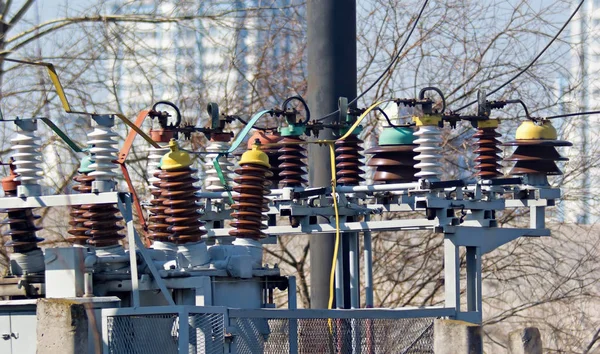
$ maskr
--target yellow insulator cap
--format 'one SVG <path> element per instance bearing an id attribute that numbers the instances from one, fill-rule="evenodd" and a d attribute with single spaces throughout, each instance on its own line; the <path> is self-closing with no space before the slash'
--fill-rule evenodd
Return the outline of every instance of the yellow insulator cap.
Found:
<path id="1" fill-rule="evenodd" d="M 164 155 L 161 160 L 160 168 L 166 171 L 178 169 L 188 167 L 192 164 L 190 155 L 186 152 L 178 150 L 180 149 L 175 139 L 171 139 L 169 142 L 169 147 L 171 151 Z"/>
<path id="2" fill-rule="evenodd" d="M 438 126 L 442 119 L 441 115 L 423 115 L 422 117 L 414 116 L 412 118 L 413 122 L 415 122 L 417 127 L 418 126 Z"/>
<path id="3" fill-rule="evenodd" d="M 477 128 L 485 129 L 486 128 L 498 128 L 499 124 L 499 120 L 497 119 L 488 119 L 486 120 L 480 120 L 476 122 L 477 126 Z"/>
<path id="4" fill-rule="evenodd" d="M 252 149 L 247 151 L 242 155 L 239 163 L 240 165 L 251 164 L 255 164 L 270 168 L 269 160 L 268 155 L 261 150 L 258 144 L 254 144 Z"/>
<path id="5" fill-rule="evenodd" d="M 518 128 L 516 132 L 516 140 L 557 140 L 557 131 L 547 119 L 543 121 L 539 124 L 529 120 L 522 123 Z"/>

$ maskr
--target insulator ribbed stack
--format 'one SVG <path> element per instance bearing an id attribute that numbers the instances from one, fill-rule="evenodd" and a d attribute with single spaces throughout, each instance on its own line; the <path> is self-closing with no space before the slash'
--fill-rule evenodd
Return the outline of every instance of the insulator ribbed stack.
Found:
<path id="1" fill-rule="evenodd" d="M 407 145 L 383 145 L 372 148 L 366 151 L 367 154 L 373 154 L 373 157 L 368 161 L 367 165 L 376 169 L 373 178 L 374 182 L 384 184 L 413 182 L 416 178 L 415 175 L 419 170 L 415 167 L 415 163 L 414 159 L 417 154 L 413 149 L 418 145 L 412 144 Z"/>
<path id="2" fill-rule="evenodd" d="M 159 177 L 163 170 L 158 169 L 153 175 L 154 180 L 153 183 L 153 189 L 150 191 L 153 197 L 150 202 L 152 206 L 147 210 L 149 211 L 148 224 L 148 230 L 150 230 L 148 237 L 153 241 L 168 242 L 171 234 L 168 229 L 170 225 L 166 222 L 167 216 L 164 211 L 168 208 L 163 205 L 165 198 L 162 197 L 162 191 L 160 187 L 161 181 Z"/>
<path id="3" fill-rule="evenodd" d="M 33 189 L 31 190 L 39 189 L 39 182 L 41 179 L 42 170 L 40 166 L 42 157 L 40 146 L 37 142 L 38 139 L 35 134 L 36 124 L 24 124 L 20 126 L 22 129 L 16 133 L 16 137 L 10 140 L 13 145 L 11 149 L 15 151 L 12 157 L 16 160 L 12 163 L 16 166 L 15 173 L 19 174 L 16 181 L 20 181 L 21 185 Z M 42 193 L 32 193 L 38 195 Z"/>
<path id="4" fill-rule="evenodd" d="M 268 227 L 261 222 L 267 220 L 267 216 L 263 214 L 269 210 L 268 204 L 269 200 L 264 196 L 270 193 L 270 183 L 267 178 L 272 173 L 267 166 L 252 163 L 248 163 L 235 170 L 237 176 L 233 180 L 237 183 L 233 190 L 240 194 L 233 196 L 235 203 L 231 206 L 235 211 L 230 214 L 236 220 L 230 224 L 234 229 L 229 232 L 230 235 L 240 238 L 245 238 L 258 239 L 267 236 L 262 230 Z"/>
<path id="5" fill-rule="evenodd" d="M 495 178 L 503 175 L 499 170 L 503 167 L 497 162 L 501 160 L 501 158 L 498 154 L 502 151 L 498 146 L 502 143 L 495 138 L 502 136 L 496 130 L 496 128 L 478 128 L 477 132 L 472 136 L 479 140 L 473 144 L 477 147 L 473 152 L 478 155 L 475 159 L 475 169 L 479 171 L 475 175 L 481 178 L 486 179 Z"/>
<path id="6" fill-rule="evenodd" d="M 90 221 L 89 219 L 82 216 L 88 211 L 80 205 L 73 205 L 70 212 L 71 219 L 68 224 L 72 227 L 67 231 L 71 235 L 66 238 L 69 243 L 80 245 L 86 245 L 88 240 L 92 237 L 88 233 L 91 229 L 83 224 Z M 92 183 L 95 178 L 85 173 L 80 173 L 72 179 L 79 184 L 73 187 L 74 190 L 80 193 L 91 193 L 92 187 Z"/>
<path id="7" fill-rule="evenodd" d="M 206 230 L 200 228 L 205 224 L 199 218 L 199 213 L 196 201 L 195 193 L 199 191 L 199 187 L 193 186 L 199 179 L 192 177 L 197 171 L 189 167 L 175 168 L 157 174 L 161 181 L 159 184 L 161 192 L 160 196 L 163 200 L 163 205 L 166 209 L 155 209 L 159 217 L 161 212 L 166 216 L 163 223 L 169 225 L 166 231 L 169 232 L 168 241 L 180 244 L 192 242 L 197 242 L 201 240 L 201 236 L 207 234 Z M 155 240 L 161 241 L 165 238 L 157 238 L 156 233 L 148 235 Z M 164 233 L 164 228 L 159 227 L 152 230 L 160 233 Z M 157 221 L 163 222 L 161 218 Z"/>
<path id="8" fill-rule="evenodd" d="M 158 187 L 154 185 L 161 180 L 154 174 L 161 171 L 159 167 L 161 158 L 171 150 L 167 147 L 159 148 L 150 147 L 148 157 L 148 171 L 149 177 L 148 179 L 150 191 L 161 189 Z"/>
<path id="9" fill-rule="evenodd" d="M 423 125 L 414 134 L 419 137 L 419 138 L 413 142 L 419 146 L 413 150 L 419 154 L 414 159 L 420 162 L 414 167 L 421 170 L 414 175 L 418 178 L 435 179 L 439 180 L 442 175 L 440 161 L 442 160 L 441 149 L 441 131 L 439 127 Z"/>
<path id="10" fill-rule="evenodd" d="M 92 245 L 99 247 L 111 246 L 118 245 L 119 240 L 123 239 L 124 235 L 118 233 L 124 228 L 118 224 L 123 218 L 118 216 L 119 210 L 114 204 L 96 204 L 94 205 L 82 205 L 80 208 L 86 211 L 81 216 L 88 220 L 83 223 L 83 226 L 90 229 L 85 233 L 91 237 L 87 242 Z"/>
<path id="11" fill-rule="evenodd" d="M 39 216 L 34 215 L 32 209 L 26 208 L 28 209 L 10 209 L 2 210 L 3 213 L 8 213 L 7 218 L 3 220 L 0 224 L 9 226 L 9 230 L 2 235 L 12 237 L 5 245 L 9 247 L 13 247 L 15 253 L 26 253 L 38 249 L 37 243 L 43 241 L 43 239 L 36 236 L 36 232 L 42 229 L 35 226 L 35 220 L 39 218 Z"/>
<path id="12" fill-rule="evenodd" d="M 359 145 L 363 142 L 356 135 L 352 134 L 343 140 L 337 140 L 335 144 L 337 179 L 337 183 L 341 185 L 357 185 L 365 179 L 361 176 L 365 173 L 361 168 L 365 165 L 362 161 L 363 157 L 361 153 L 364 149 Z"/>
<path id="13" fill-rule="evenodd" d="M 117 158 L 118 151 L 114 146 L 118 143 L 113 139 L 119 136 L 111 130 L 115 120 L 111 119 L 106 119 L 98 120 L 92 132 L 87 135 L 89 139 L 88 144 L 93 147 L 89 150 L 93 157 L 94 163 L 89 167 L 94 170 L 89 175 L 95 177 L 95 181 L 103 181 L 112 182 L 117 175 L 114 171 L 116 164 L 111 161 L 118 159 Z"/>
<path id="14" fill-rule="evenodd" d="M 305 179 L 306 173 L 306 164 L 304 160 L 306 157 L 305 153 L 306 149 L 298 143 L 302 143 L 304 140 L 296 136 L 284 137 L 280 142 L 284 146 L 279 149 L 279 167 L 281 170 L 280 177 L 281 175 L 280 187 L 299 187 L 304 185 L 308 181 Z"/>
<path id="15" fill-rule="evenodd" d="M 205 173 L 205 177 L 203 190 L 213 192 L 224 191 L 225 189 L 219 177 L 216 169 L 214 165 L 214 161 L 217 155 L 209 155 L 205 164 L 204 163 Z M 227 156 L 220 156 L 218 162 L 225 180 L 228 185 L 232 181 L 231 177 L 233 173 L 231 169 L 232 169 L 234 165 Z M 212 141 L 212 139 L 206 149 L 207 152 L 221 152 L 229 150 L 229 142 L 225 141 Z"/>
<path id="16" fill-rule="evenodd" d="M 562 157 L 555 148 L 558 146 L 571 146 L 571 143 L 564 141 L 517 141 L 519 140 L 505 143 L 506 146 L 517 146 L 516 150 L 510 157 L 505 159 L 505 161 L 515 161 L 515 165 L 509 174 L 514 175 L 539 174 L 542 175 L 562 175 L 562 171 L 558 167 L 555 162 L 558 161 L 568 161 L 568 158 Z"/>
<path id="17" fill-rule="evenodd" d="M 526 121 L 521 124 L 517 130 L 516 135 L 516 140 L 504 143 L 503 146 L 517 146 L 516 151 L 505 161 L 515 161 L 516 163 L 510 173 L 512 175 L 526 175 L 529 177 L 527 182 L 537 184 L 547 184 L 546 175 L 561 175 L 562 173 L 556 164 L 555 161 L 567 161 L 568 158 L 563 157 L 557 152 L 556 147 L 563 146 L 571 146 L 572 142 L 557 140 L 557 132 L 548 119 L 541 122 Z"/>

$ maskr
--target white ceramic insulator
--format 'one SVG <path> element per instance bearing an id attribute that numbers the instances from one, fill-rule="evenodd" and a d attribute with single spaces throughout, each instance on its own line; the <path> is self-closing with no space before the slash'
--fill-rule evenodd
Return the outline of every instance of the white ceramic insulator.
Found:
<path id="1" fill-rule="evenodd" d="M 43 180 L 41 164 L 42 156 L 40 146 L 37 142 L 38 139 L 35 135 L 35 131 L 20 130 L 17 133 L 15 138 L 11 139 L 12 147 L 10 148 L 16 152 L 12 155 L 15 160 L 14 164 L 16 167 L 15 172 L 19 175 L 16 180 L 20 181 L 22 185 L 39 185 L 39 180 Z"/>
<path id="2" fill-rule="evenodd" d="M 117 166 L 112 161 L 118 159 L 118 150 L 114 147 L 117 143 L 113 138 L 119 136 L 108 126 L 97 125 L 92 132 L 88 134 L 88 144 L 91 146 L 90 151 L 95 162 L 89 166 L 89 168 L 95 170 L 88 175 L 96 177 L 96 181 L 111 181 L 118 175 L 113 171 Z"/>
<path id="3" fill-rule="evenodd" d="M 421 170 L 414 176 L 418 178 L 423 178 L 431 180 L 438 180 L 442 177 L 441 165 L 442 156 L 441 151 L 441 129 L 436 126 L 421 126 L 415 134 L 419 138 L 413 142 L 419 146 L 413 150 L 419 153 L 414 159 L 420 162 L 415 165 L 415 167 Z"/>
<path id="4" fill-rule="evenodd" d="M 160 179 L 154 176 L 155 172 L 160 171 L 159 166 L 162 157 L 169 152 L 170 152 L 170 148 L 167 147 L 159 148 L 150 147 L 148 157 L 148 170 L 149 176 L 148 180 L 150 185 L 149 186 L 150 190 L 155 190 L 160 188 L 154 186 L 153 183 L 159 181 Z"/>
<path id="5" fill-rule="evenodd" d="M 214 166 L 214 160 L 217 155 L 208 155 L 208 156 L 204 165 L 205 177 L 203 191 L 212 192 L 224 191 L 225 189 L 220 179 Z M 232 170 L 234 164 L 225 156 L 221 156 L 218 161 L 226 182 L 231 186 L 233 173 Z M 227 151 L 230 147 L 228 142 L 211 141 L 206 150 L 208 152 L 220 152 Z"/>

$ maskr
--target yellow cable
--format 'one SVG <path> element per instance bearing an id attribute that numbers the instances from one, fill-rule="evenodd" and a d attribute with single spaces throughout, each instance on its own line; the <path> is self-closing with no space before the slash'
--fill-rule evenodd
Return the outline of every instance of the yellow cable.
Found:
<path id="1" fill-rule="evenodd" d="M 361 122 L 372 110 L 376 108 L 380 105 L 387 102 L 391 102 L 395 100 L 393 99 L 387 99 L 375 103 L 369 107 L 358 117 L 356 121 L 344 135 L 337 140 L 343 140 L 350 136 L 355 129 L 359 126 Z"/>
<path id="2" fill-rule="evenodd" d="M 335 221 L 335 225 L 336 229 L 334 250 L 331 269 L 330 276 L 330 296 L 328 302 L 328 309 L 332 309 L 333 306 L 334 292 L 335 272 L 339 248 L 340 240 L 340 233 L 339 212 L 336 191 L 336 185 L 337 183 L 336 174 L 335 157 L 334 142 L 328 142 L 329 152 L 330 150 L 331 176 L 331 182 L 333 203 L 334 207 Z"/>
<path id="3" fill-rule="evenodd" d="M 341 232 L 340 230 L 339 209 L 336 192 L 337 179 L 337 175 L 335 159 L 335 140 L 315 140 L 313 141 L 306 141 L 291 143 L 274 143 L 264 144 L 261 146 L 270 147 L 288 145 L 315 144 L 325 144 L 328 146 L 330 155 L 331 182 L 335 221 L 335 241 L 334 250 L 330 274 L 330 294 L 328 302 L 328 309 L 332 309 L 333 305 L 335 280 L 335 273 L 338 254 L 339 253 L 340 237 Z M 332 332 L 331 320 L 329 320 L 329 328 Z M 361 116 L 361 120 L 365 116 Z M 355 126 L 351 129 L 354 130 Z"/>

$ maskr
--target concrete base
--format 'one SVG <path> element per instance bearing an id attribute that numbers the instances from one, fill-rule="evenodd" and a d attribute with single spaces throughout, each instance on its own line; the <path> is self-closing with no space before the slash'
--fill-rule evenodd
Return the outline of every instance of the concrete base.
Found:
<path id="1" fill-rule="evenodd" d="M 475 324 L 462 321 L 438 319 L 434 321 L 434 354 L 483 354 L 482 335 L 482 329 L 480 325 Z"/>
<path id="2" fill-rule="evenodd" d="M 509 354 L 542 354 L 542 344 L 540 331 L 534 327 L 529 327 L 511 332 L 509 335 Z"/>
<path id="3" fill-rule="evenodd" d="M 88 317 L 86 308 L 86 304 L 79 303 L 71 300 L 61 299 L 39 299 L 37 305 L 37 353 L 42 354 L 71 354 L 86 353 L 88 350 Z"/>

